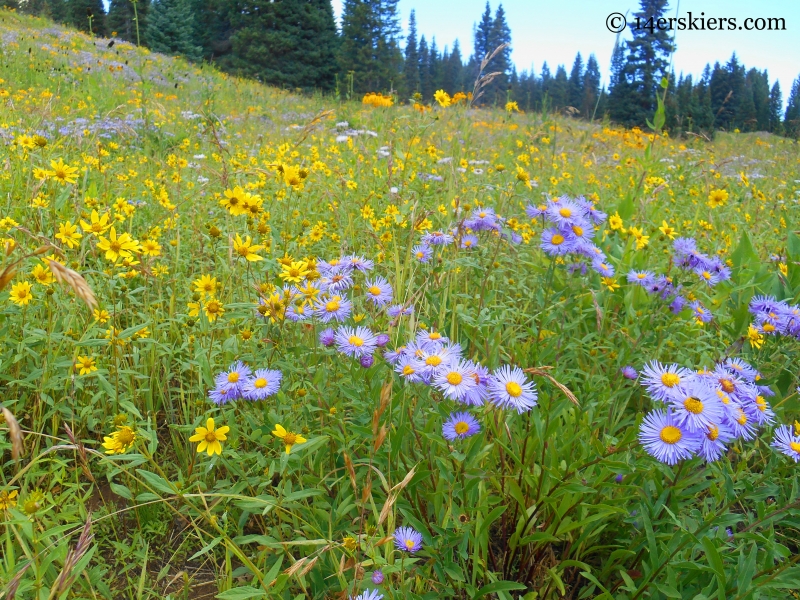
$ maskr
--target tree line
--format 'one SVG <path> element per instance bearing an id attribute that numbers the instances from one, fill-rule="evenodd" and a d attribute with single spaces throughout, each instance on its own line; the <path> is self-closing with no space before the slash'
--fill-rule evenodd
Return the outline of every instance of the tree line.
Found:
<path id="1" fill-rule="evenodd" d="M 409 17 L 407 36 L 403 36 L 396 0 L 344 0 L 341 27 L 337 28 L 330 0 L 111 0 L 106 14 L 102 0 L 0 0 L 25 12 L 48 17 L 99 36 L 112 35 L 163 53 L 178 54 L 194 61 L 209 61 L 222 70 L 288 89 L 334 93 L 341 97 L 358 97 L 368 92 L 394 93 L 402 103 L 413 98 L 429 103 L 437 90 L 470 92 L 481 68 L 481 61 L 502 46 L 482 72 L 497 74 L 481 95 L 481 103 L 501 106 L 513 99 L 522 110 L 558 112 L 585 119 L 609 119 L 622 125 L 643 127 L 657 110 L 657 95 L 665 104 L 665 127 L 675 134 L 689 132 L 710 135 L 717 129 L 770 132 L 800 138 L 800 77 L 793 82 L 785 112 L 779 82 L 770 83 L 768 71 L 745 67 L 734 54 L 726 64 L 707 65 L 700 78 L 674 74 L 669 60 L 675 48 L 668 31 L 629 28 L 633 37 L 616 45 L 613 53 L 608 87 L 602 86 L 599 63 L 593 53 L 586 60 L 578 53 L 569 72 L 560 64 L 553 73 L 545 61 L 538 75 L 532 69 L 518 72 L 511 60 L 511 33 L 502 4 L 493 11 L 488 1 L 473 30 L 473 49 L 466 57 L 458 40 L 441 49 L 436 40 L 418 34 L 414 10 Z M 669 0 L 641 0 L 631 20 L 656 21 L 667 14 Z"/>

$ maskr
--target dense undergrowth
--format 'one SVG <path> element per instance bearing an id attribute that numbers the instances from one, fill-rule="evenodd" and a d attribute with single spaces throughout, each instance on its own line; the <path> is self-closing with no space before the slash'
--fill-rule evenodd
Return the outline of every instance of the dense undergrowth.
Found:
<path id="1" fill-rule="evenodd" d="M 6 598 L 323 598 L 378 593 L 388 598 L 781 598 L 800 585 L 796 430 L 780 448 L 771 447 L 774 428 L 800 419 L 791 306 L 800 293 L 800 238 L 796 237 L 800 155 L 796 142 L 766 135 L 719 134 L 713 143 L 580 122 L 553 115 L 469 109 L 465 99 L 447 107 L 374 106 L 295 96 L 203 68 L 3 11 L 0 15 L 0 236 L 6 249 L 0 322 L 4 425 L 0 426 L 0 578 Z M 650 361 L 678 365 L 706 391 L 731 393 L 746 422 L 711 449 L 694 445 L 672 461 L 675 443 L 660 429 L 667 452 L 657 461 L 638 440 L 642 418 L 661 405 Z M 689 442 L 700 434 L 686 421 L 676 428 Z"/>

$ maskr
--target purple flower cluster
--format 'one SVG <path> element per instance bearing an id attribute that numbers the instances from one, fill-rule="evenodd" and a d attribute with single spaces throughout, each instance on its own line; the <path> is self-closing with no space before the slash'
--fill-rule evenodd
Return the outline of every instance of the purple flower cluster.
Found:
<path id="1" fill-rule="evenodd" d="M 673 243 L 673 247 L 675 254 L 674 259 L 676 265 L 697 275 L 701 281 L 712 287 L 719 283 L 730 279 L 731 271 L 718 256 L 710 257 L 699 251 L 693 238 L 676 238 Z"/>
<path id="2" fill-rule="evenodd" d="M 242 399 L 256 401 L 265 399 L 278 392 L 283 374 L 278 370 L 260 369 L 253 371 L 241 361 L 236 361 L 227 370 L 220 373 L 215 377 L 215 387 L 208 392 L 209 398 L 219 405 L 235 400 Z"/>
<path id="3" fill-rule="evenodd" d="M 615 273 L 614 267 L 610 264 L 604 252 L 594 244 L 595 226 L 602 224 L 608 216 L 595 208 L 593 203 L 581 196 L 574 199 L 563 196 L 557 199 L 549 201 L 546 205 L 538 208 L 531 205 L 526 207 L 526 214 L 531 218 L 543 217 L 549 227 L 543 231 L 540 246 L 545 253 L 551 256 L 574 256 L 587 258 L 592 268 L 603 277 L 612 277 Z M 583 274 L 586 270 L 585 264 L 579 263 L 572 271 L 580 269 Z"/>
<path id="4" fill-rule="evenodd" d="M 749 441 L 755 438 L 758 427 L 774 423 L 774 414 L 764 396 L 775 395 L 770 388 L 756 383 L 760 377 L 756 370 L 744 361 L 730 358 L 710 371 L 704 370 L 697 372 L 675 365 L 663 365 L 656 361 L 646 364 L 642 371 L 641 382 L 652 399 L 666 405 L 666 410 L 654 410 L 646 416 L 640 427 L 639 439 L 647 452 L 660 461 L 670 465 L 699 454 L 706 462 L 716 461 L 726 452 L 726 443 L 738 438 Z"/>
<path id="5" fill-rule="evenodd" d="M 753 327 L 762 334 L 791 336 L 800 339 L 800 306 L 783 301 L 779 301 L 773 296 L 754 296 L 750 302 L 749 309 L 754 318 Z"/>

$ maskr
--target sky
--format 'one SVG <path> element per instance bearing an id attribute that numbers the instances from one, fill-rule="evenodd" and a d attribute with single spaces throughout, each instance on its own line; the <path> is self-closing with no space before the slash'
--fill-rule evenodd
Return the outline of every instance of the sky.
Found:
<path id="1" fill-rule="evenodd" d="M 677 48 L 672 60 L 676 75 L 681 73 L 699 76 L 707 63 L 727 62 L 734 51 L 747 68 L 769 69 L 770 85 L 778 78 L 785 103 L 793 82 L 800 74 L 800 0 L 679 0 L 670 0 L 668 16 L 687 17 L 690 11 L 695 19 L 703 12 L 705 18 L 736 18 L 738 27 L 748 18 L 785 18 L 786 31 L 676 31 Z M 512 59 L 519 71 L 533 69 L 538 76 L 545 60 L 553 74 L 558 64 L 564 64 L 569 72 L 577 52 L 581 51 L 584 61 L 594 52 L 606 83 L 616 35 L 607 29 L 606 20 L 611 13 L 632 14 L 638 7 L 638 0 L 503 0 L 503 6 L 512 36 Z M 436 38 L 440 50 L 458 39 L 465 57 L 473 52 L 473 25 L 481 18 L 487 0 L 399 0 L 398 7 L 405 35 L 411 10 L 416 12 L 418 34 Z M 341 14 L 342 0 L 331 0 L 338 19 Z M 493 14 L 499 4 L 498 0 L 489 0 Z M 621 37 L 631 38 L 627 30 Z"/>

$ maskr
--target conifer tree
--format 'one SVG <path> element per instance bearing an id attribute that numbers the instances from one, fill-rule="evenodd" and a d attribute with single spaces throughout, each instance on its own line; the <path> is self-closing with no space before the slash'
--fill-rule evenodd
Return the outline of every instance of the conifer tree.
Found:
<path id="1" fill-rule="evenodd" d="M 790 93 L 786 110 L 784 117 L 784 121 L 783 125 L 786 135 L 796 138 L 800 138 L 800 76 L 793 82 Z"/>
<path id="2" fill-rule="evenodd" d="M 199 60 L 201 49 L 193 43 L 193 14 L 188 0 L 153 0 L 148 13 L 148 21 L 145 36 L 148 47 L 155 52 L 170 54 L 179 54 L 191 60 Z"/>
<path id="3" fill-rule="evenodd" d="M 484 12 L 479 23 L 473 27 L 474 43 L 474 56 L 478 64 L 494 49 L 490 48 L 493 23 L 490 4 L 487 0 Z"/>
<path id="4" fill-rule="evenodd" d="M 500 73 L 486 89 L 485 94 L 486 101 L 504 105 L 506 100 L 506 91 L 509 85 L 509 79 L 511 72 L 511 31 L 506 21 L 505 13 L 501 3 L 495 13 L 490 32 L 488 52 L 493 52 L 503 44 L 510 44 L 498 52 L 486 68 L 486 72 L 491 73 L 496 72 Z"/>
<path id="5" fill-rule="evenodd" d="M 237 72 L 280 87 L 329 90 L 334 87 L 336 72 L 335 56 L 336 32 L 331 2 L 324 0 L 243 0 L 234 20 L 235 33 L 231 37 L 232 49 L 231 66 Z"/>
<path id="6" fill-rule="evenodd" d="M 589 119 L 593 118 L 601 92 L 600 87 L 601 76 L 598 62 L 592 53 L 587 61 L 583 79 L 583 87 L 582 100 L 580 106 L 576 106 L 580 109 L 582 117 Z"/>
<path id="7" fill-rule="evenodd" d="M 551 84 L 549 93 L 553 111 L 561 111 L 567 106 L 568 96 L 568 78 L 564 65 L 559 65 Z"/>
<path id="8" fill-rule="evenodd" d="M 568 105 L 580 111 L 583 98 L 583 89 L 584 67 L 581 54 L 578 52 L 574 61 L 568 82 Z"/>
<path id="9" fill-rule="evenodd" d="M 105 23 L 105 18 L 106 14 L 102 0 L 69 0 L 67 3 L 66 22 L 79 29 L 85 32 L 89 32 L 89 23 L 91 22 L 92 33 L 96 36 L 103 36 L 106 34 Z"/>
<path id="10" fill-rule="evenodd" d="M 783 107 L 783 101 L 782 94 L 779 82 L 777 80 L 773 85 L 770 91 L 769 102 L 769 131 L 776 134 L 781 135 L 783 132 L 783 125 L 781 115 Z"/>
<path id="11" fill-rule="evenodd" d="M 110 0 L 109 9 L 106 19 L 106 24 L 109 35 L 116 31 L 116 37 L 132 43 L 137 43 L 136 23 L 135 19 L 138 17 L 140 43 L 144 43 L 144 36 L 147 26 L 147 13 L 149 8 L 150 0 L 136 0 L 136 9 L 134 12 L 134 7 L 133 0 Z"/>
<path id="12" fill-rule="evenodd" d="M 419 56 L 417 38 L 417 33 L 415 12 L 412 8 L 409 19 L 409 33 L 406 39 L 404 55 L 404 68 L 403 72 L 404 78 L 404 99 L 410 98 L 414 93 L 419 91 L 420 87 Z"/>
<path id="13" fill-rule="evenodd" d="M 433 82 L 431 81 L 429 63 L 430 58 L 428 44 L 424 35 L 420 37 L 419 48 L 419 62 L 420 84 L 420 93 L 425 101 L 429 101 L 432 97 L 435 91 L 433 88 Z"/>
<path id="14" fill-rule="evenodd" d="M 399 78 L 402 72 L 402 54 L 399 47 L 398 37 L 400 29 L 397 14 L 397 0 L 345 0 L 343 6 L 341 41 L 339 52 L 339 66 L 344 76 L 352 71 L 354 89 L 357 93 L 388 90 Z"/>
<path id="15" fill-rule="evenodd" d="M 439 89 L 442 89 L 442 64 L 441 66 L 442 59 L 439 53 L 435 38 L 433 36 L 431 43 L 428 61 L 428 66 L 430 85 L 434 92 Z"/>
<path id="16" fill-rule="evenodd" d="M 442 83 L 443 89 L 452 95 L 453 94 L 463 90 L 465 87 L 465 83 L 463 77 L 464 66 L 463 65 L 459 41 L 455 40 L 452 51 L 448 55 L 443 66 L 443 78 Z"/>

